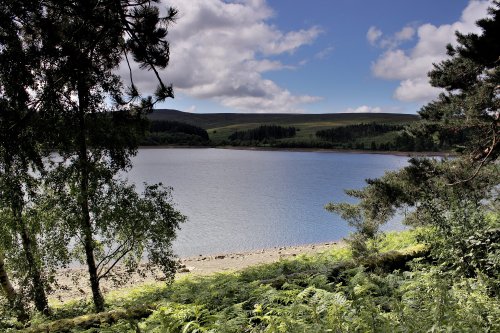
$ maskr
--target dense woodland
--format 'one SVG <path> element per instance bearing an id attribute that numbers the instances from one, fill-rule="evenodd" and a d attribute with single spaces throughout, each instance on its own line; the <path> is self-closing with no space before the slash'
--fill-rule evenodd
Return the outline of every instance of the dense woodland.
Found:
<path id="1" fill-rule="evenodd" d="M 351 125 L 345 126 L 341 126 L 325 130 L 321 130 L 316 132 L 317 137 L 326 141 L 345 143 L 351 142 L 356 139 L 359 138 L 374 136 L 383 134 L 389 132 L 402 130 L 404 126 L 400 124 L 382 124 L 374 123 L 366 124 L 362 123 L 362 124 Z"/>
<path id="2" fill-rule="evenodd" d="M 151 121 L 149 131 L 153 133 L 162 132 L 179 132 L 199 136 L 207 141 L 209 139 L 207 131 L 199 127 L 179 122 L 171 121 Z"/>
<path id="3" fill-rule="evenodd" d="M 296 133 L 296 128 L 292 127 L 284 127 L 276 125 L 263 125 L 256 128 L 244 131 L 237 131 L 232 134 L 228 137 L 229 140 L 234 141 L 238 140 L 241 141 L 260 141 L 277 139 L 288 138 L 294 137 Z"/>
<path id="4" fill-rule="evenodd" d="M 176 145 L 199 146 L 209 145 L 210 143 L 207 131 L 197 126 L 175 121 L 164 121 L 154 120 L 150 122 L 148 131 L 145 135 L 145 137 L 141 144 L 146 146 L 165 145 Z"/>
<path id="5" fill-rule="evenodd" d="M 173 89 L 163 82 L 157 71 L 169 65 L 167 30 L 178 14 L 173 8 L 161 19 L 155 2 L 133 0 L 69 2 L 47 0 L 0 2 L 0 65 L 0 89 L 0 330 L 38 332 L 394 332 L 500 332 L 500 173 L 498 159 L 500 152 L 500 1 L 493 1 L 490 16 L 477 22 L 483 34 L 457 35 L 458 44 L 447 48 L 449 59 L 437 64 L 429 74 L 430 83 L 445 92 L 418 112 L 423 121 L 403 129 L 409 138 L 427 138 L 444 146 L 460 145 L 459 155 L 452 159 L 411 158 L 405 168 L 368 180 L 365 188 L 345 191 L 354 200 L 349 203 L 330 203 L 324 208 L 343 217 L 355 230 L 347 240 L 348 246 L 316 256 L 299 258 L 237 272 L 172 281 L 176 265 L 170 245 L 185 217 L 173 207 L 171 189 L 160 184 L 146 185 L 142 194 L 118 176 L 130 167 L 130 161 L 147 130 L 143 117 L 159 102 L 173 96 Z M 110 277 L 118 263 L 133 271 L 147 249 L 148 261 L 162 270 L 166 281 L 109 297 L 103 295 L 99 281 Z M 93 299 L 52 306 L 47 295 L 54 285 L 54 272 L 75 260 L 86 266 Z M 130 76 L 127 86 L 113 71 L 130 57 L 157 78 L 158 88 L 154 96 L 141 95 Z M 385 234 L 381 228 L 399 212 L 411 230 L 397 234 Z"/>

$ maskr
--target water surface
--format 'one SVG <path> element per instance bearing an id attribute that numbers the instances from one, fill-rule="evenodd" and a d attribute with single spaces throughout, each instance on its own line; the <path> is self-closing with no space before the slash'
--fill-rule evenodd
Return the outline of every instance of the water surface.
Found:
<path id="1" fill-rule="evenodd" d="M 183 224 L 173 248 L 179 256 L 187 256 L 259 249 L 277 246 L 293 245 L 340 240 L 351 230 L 341 218 L 324 210 L 324 205 L 331 201 L 352 201 L 343 191 L 349 188 L 360 188 L 364 186 L 364 179 L 380 177 L 385 171 L 399 169 L 407 164 L 407 157 L 390 155 L 317 152 L 261 151 L 216 149 L 140 149 L 138 154 L 133 160 L 133 169 L 127 173 L 129 180 L 140 186 L 143 182 L 154 183 L 160 182 L 174 188 L 173 196 L 179 210 L 188 217 L 189 221 Z M 401 225 L 396 221 L 389 228 L 398 229 Z"/>

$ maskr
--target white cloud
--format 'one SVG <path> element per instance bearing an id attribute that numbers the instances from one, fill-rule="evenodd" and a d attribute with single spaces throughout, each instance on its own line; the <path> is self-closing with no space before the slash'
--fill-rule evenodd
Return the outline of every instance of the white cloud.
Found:
<path id="1" fill-rule="evenodd" d="M 328 58 L 330 54 L 334 51 L 334 49 L 333 45 L 322 50 L 315 54 L 315 58 L 318 59 L 322 60 Z"/>
<path id="2" fill-rule="evenodd" d="M 441 89 L 433 87 L 428 83 L 428 77 L 408 79 L 401 81 L 399 86 L 394 93 L 394 97 L 398 100 L 403 101 L 428 101 L 434 99 L 441 91 Z"/>
<path id="3" fill-rule="evenodd" d="M 439 94 L 440 90 L 429 86 L 427 74 L 433 67 L 433 63 L 439 63 L 446 58 L 446 45 L 450 43 L 456 45 L 455 30 L 464 33 L 480 33 L 480 29 L 475 25 L 476 21 L 487 15 L 487 9 L 491 2 L 487 0 L 472 0 L 463 11 L 460 20 L 451 24 L 437 26 L 427 23 L 418 27 L 417 32 L 418 41 L 414 47 L 408 50 L 396 49 L 389 43 L 384 46 L 389 48 L 372 65 L 372 72 L 377 77 L 385 79 L 402 81 L 394 94 L 395 98 L 402 101 L 410 101 L 427 102 L 433 99 Z M 410 29 L 404 29 L 395 34 L 396 39 L 402 40 L 412 38 L 413 34 Z"/>
<path id="4" fill-rule="evenodd" d="M 363 105 L 356 108 L 350 108 L 346 109 L 341 113 L 380 113 L 382 112 L 382 108 L 380 107 L 372 107 L 365 105 Z"/>
<path id="5" fill-rule="evenodd" d="M 415 29 L 412 27 L 409 26 L 405 27 L 401 30 L 395 34 L 395 39 L 399 41 L 403 41 L 410 40 L 412 39 L 415 33 Z"/>
<path id="6" fill-rule="evenodd" d="M 311 44 L 314 39 L 322 32 L 318 27 L 313 27 L 307 30 L 294 31 L 284 34 L 278 31 L 271 31 L 276 29 L 270 26 L 266 26 L 272 33 L 273 40 L 267 41 L 261 45 L 260 49 L 264 54 L 271 55 L 275 55 L 285 53 L 293 53 L 300 47 L 307 44 Z"/>
<path id="7" fill-rule="evenodd" d="M 375 26 L 371 26 L 368 31 L 366 37 L 370 44 L 372 45 L 376 45 L 377 40 L 382 36 L 382 31 L 376 27 Z"/>
<path id="8" fill-rule="evenodd" d="M 179 11 L 179 19 L 170 27 L 168 39 L 170 43 L 170 64 L 162 74 L 165 81 L 173 84 L 174 90 L 195 98 L 215 100 L 224 106 L 247 112 L 294 112 L 301 111 L 301 104 L 315 102 L 320 98 L 313 96 L 298 96 L 264 77 L 265 72 L 294 68 L 274 59 L 275 55 L 291 54 L 301 47 L 312 43 L 322 31 L 317 27 L 294 31 L 282 31 L 267 21 L 274 15 L 272 9 L 267 5 L 265 0 L 253 0 L 228 2 L 221 0 L 169 0 L 160 5 L 176 7 Z M 144 89 L 152 90 L 155 82 L 150 72 L 137 73 L 136 82 Z"/>
<path id="9" fill-rule="evenodd" d="M 384 37 L 383 39 L 383 32 L 375 26 L 371 26 L 368 30 L 366 35 L 368 41 L 371 45 L 376 46 L 383 48 L 388 48 L 390 49 L 398 47 L 403 42 L 411 40 L 415 34 L 415 30 L 412 26 L 407 26 L 403 28 L 392 36 Z"/>

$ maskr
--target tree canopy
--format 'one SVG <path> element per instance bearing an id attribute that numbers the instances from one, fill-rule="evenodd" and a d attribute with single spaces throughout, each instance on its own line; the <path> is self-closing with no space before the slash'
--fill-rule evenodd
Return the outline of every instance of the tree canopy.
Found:
<path id="1" fill-rule="evenodd" d="M 16 267 L 10 276 L 16 278 L 21 286 L 29 286 L 27 292 L 39 311 L 50 314 L 46 294 L 52 269 L 67 264 L 75 250 L 81 249 L 88 269 L 95 309 L 102 312 L 105 304 L 98 283 L 124 257 L 131 268 L 142 258 L 143 249 L 148 249 L 151 260 L 169 276 L 174 266 L 170 245 L 178 225 L 186 219 L 173 208 L 169 189 L 149 184 L 142 195 L 138 195 L 135 188 L 119 180 L 118 173 L 130 168 L 130 157 L 134 154 L 147 126 L 144 116 L 157 103 L 173 96 L 172 87 L 164 83 L 159 71 L 169 64 L 168 26 L 175 21 L 177 10 L 167 7 L 166 16 L 161 16 L 158 1 L 119 0 L 62 1 L 46 0 L 3 1 L 0 5 L 0 186 L 0 211 L 2 219 L 0 243 L 0 267 Z M 116 74 L 120 66 L 131 68 L 132 61 L 151 73 L 158 86 L 155 91 L 145 95 L 140 93 L 134 82 L 132 70 L 126 80 Z M 7 272 L 2 270 L 2 288 L 14 297 Z M 74 249 L 69 248 L 70 240 L 77 241 Z M 59 153 L 54 160 L 51 150 Z"/>
<path id="2" fill-rule="evenodd" d="M 500 267 L 498 263 L 499 249 L 495 245 L 498 233 L 498 219 L 490 217 L 499 215 L 498 188 L 500 177 L 498 161 L 500 132 L 500 49 L 498 43 L 500 31 L 500 1 L 494 1 L 488 17 L 476 22 L 483 31 L 479 34 L 457 34 L 457 46 L 448 45 L 448 59 L 434 66 L 429 75 L 431 85 L 444 89 L 437 99 L 422 108 L 418 113 L 425 122 L 409 127 L 408 131 L 416 136 L 443 135 L 465 130 L 467 134 L 459 156 L 448 159 L 411 158 L 408 166 L 399 171 L 389 172 L 379 179 L 368 179 L 366 187 L 360 190 L 348 190 L 347 194 L 359 200 L 358 204 L 330 203 L 325 209 L 339 214 L 357 229 L 351 237 L 351 244 L 358 257 L 376 251 L 376 242 L 367 242 L 368 239 L 381 239 L 380 226 L 399 213 L 404 213 L 406 224 L 425 228 L 422 238 L 430 244 L 435 258 L 446 267 L 450 267 L 463 274 L 485 274 L 498 281 Z"/>

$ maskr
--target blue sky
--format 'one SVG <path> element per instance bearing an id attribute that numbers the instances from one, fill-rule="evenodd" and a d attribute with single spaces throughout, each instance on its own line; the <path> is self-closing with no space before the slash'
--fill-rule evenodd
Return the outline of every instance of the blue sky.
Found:
<path id="1" fill-rule="evenodd" d="M 446 59 L 445 44 L 454 42 L 454 30 L 479 33 L 474 22 L 485 15 L 490 0 L 312 0 L 304 1 L 264 0 L 231 1 L 213 0 L 164 0 L 163 6 L 171 5 L 179 9 L 179 21 L 170 27 L 171 63 L 162 74 L 165 81 L 173 84 L 176 98 L 163 103 L 160 107 L 200 113 L 213 112 L 263 112 L 274 113 L 291 112 L 314 113 L 363 112 L 394 112 L 415 113 L 421 106 L 434 98 L 440 92 L 428 85 L 426 74 L 432 67 L 432 63 Z M 150 73 L 136 72 L 135 77 L 148 90 L 154 81 Z"/>

